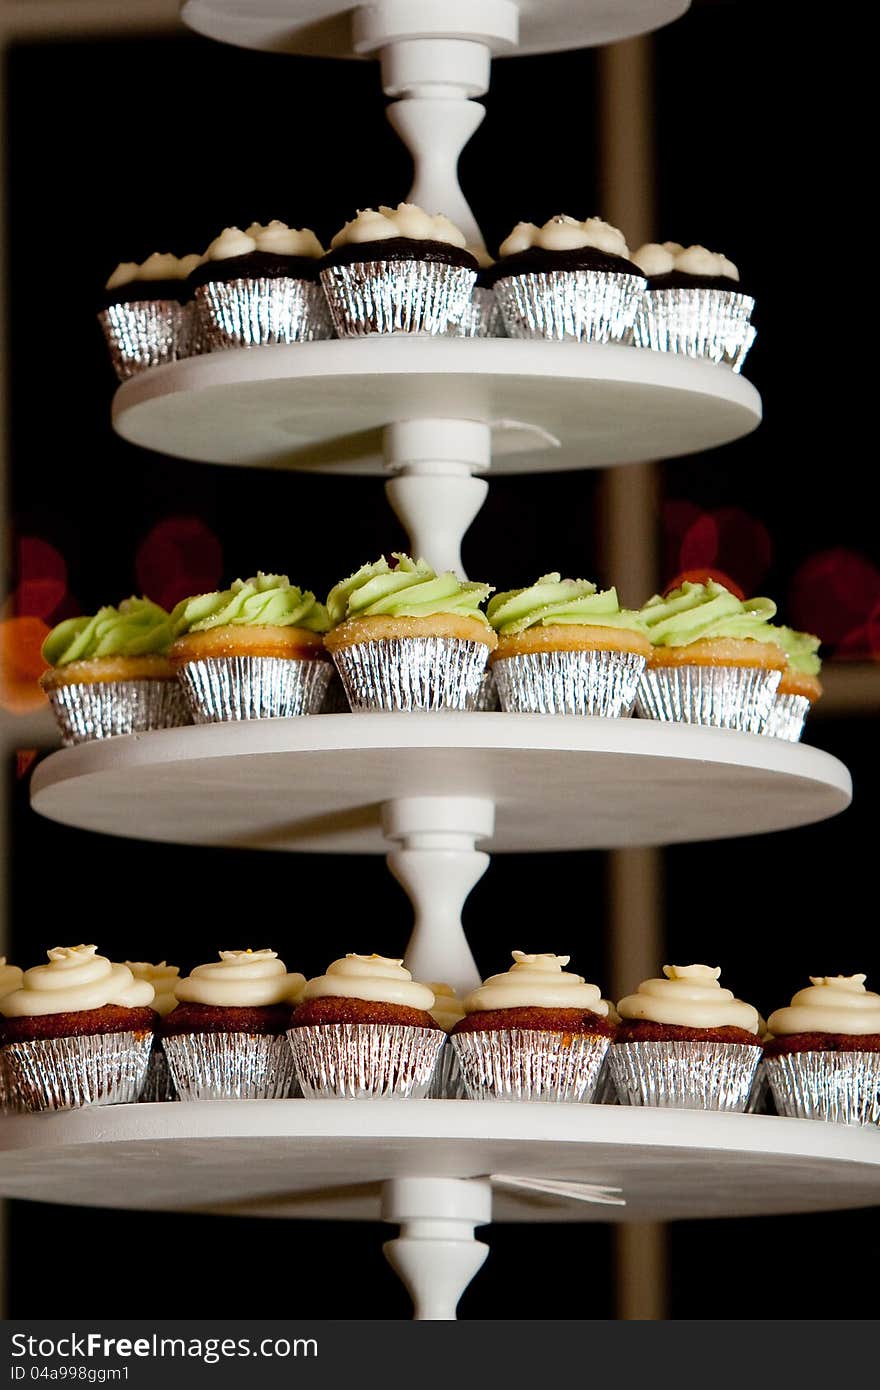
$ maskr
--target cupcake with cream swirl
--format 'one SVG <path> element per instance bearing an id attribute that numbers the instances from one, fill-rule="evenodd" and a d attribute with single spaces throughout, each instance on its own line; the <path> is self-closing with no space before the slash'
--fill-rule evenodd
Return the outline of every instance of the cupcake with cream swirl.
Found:
<path id="1" fill-rule="evenodd" d="M 136 980 L 129 969 L 98 954 L 95 944 L 53 948 L 47 952 L 48 963 L 25 970 L 19 987 L 0 997 L 0 1046 L 7 1106 L 19 1110 L 64 1110 L 88 1104 L 107 1104 L 136 1101 L 142 1088 L 150 1057 L 155 1019 L 153 987 L 146 981 Z"/>
<path id="2" fill-rule="evenodd" d="M 324 975 L 308 980 L 292 1019 L 288 1036 L 303 1094 L 307 1097 L 417 1097 L 427 1095 L 446 1034 L 430 1012 L 436 1001 L 431 987 L 415 981 L 401 959 L 351 953 L 331 963 Z"/>
<path id="3" fill-rule="evenodd" d="M 443 1047 L 435 1073 L 430 1094 L 434 1099 L 461 1099 L 467 1096 L 453 1047 L 448 1045 Z M 434 1020 L 449 1035 L 454 1027 L 465 1015 L 464 1003 L 452 986 L 445 982 L 432 982 L 427 983 L 436 999 L 430 1011 Z"/>
<path id="4" fill-rule="evenodd" d="M 22 983 L 23 973 L 22 968 L 8 963 L 5 956 L 0 956 L 0 998 L 20 987 Z"/>
<path id="5" fill-rule="evenodd" d="M 182 1099 L 277 1099 L 294 1094 L 295 1080 L 285 1036 L 292 1008 L 303 992 L 305 976 L 290 971 L 274 950 L 221 950 L 218 960 L 200 965 L 174 986 L 177 1006 L 164 1017 L 161 1027 L 162 1043 L 176 1089 Z"/>
<path id="6" fill-rule="evenodd" d="M 491 976 L 464 999 L 465 1017 L 455 1025 L 451 1037 L 468 1095 L 473 1099 L 563 1101 L 591 1101 L 613 1031 L 600 989 L 566 968 L 571 957 L 551 954 L 529 954 L 513 950 L 514 965 L 506 972 Z"/>
<path id="7" fill-rule="evenodd" d="M 621 1019 L 609 1061 L 620 1101 L 628 1104 L 720 1110 L 745 1110 L 761 1055 L 758 1011 L 719 984 L 720 967 L 696 964 L 663 966 L 663 977 L 643 981 L 634 994 L 625 997 L 616 1005 Z"/>
<path id="8" fill-rule="evenodd" d="M 646 277 L 647 284 L 633 328 L 633 342 L 638 346 L 726 363 L 739 372 L 756 335 L 750 323 L 755 301 L 741 289 L 738 267 L 725 256 L 699 245 L 684 247 L 677 243 L 647 243 L 634 252 L 632 258 Z"/>
<path id="9" fill-rule="evenodd" d="M 620 343 L 629 336 L 646 282 L 641 269 L 631 261 L 625 237 L 619 230 L 595 216 L 581 221 L 562 213 L 549 219 L 542 227 L 528 222 L 519 223 L 500 246 L 498 260 L 490 274 L 509 337 Z"/>
<path id="10" fill-rule="evenodd" d="M 98 316 L 117 376 L 123 381 L 143 370 L 190 355 L 190 292 L 188 278 L 200 259 L 196 254 L 179 258 L 171 253 L 153 253 L 142 263 L 120 263 L 107 280 L 101 309 Z"/>
<path id="11" fill-rule="evenodd" d="M 810 977 L 811 984 L 795 993 L 789 1006 L 776 1010 L 768 1019 L 769 1038 L 765 1048 L 765 1066 L 777 1109 L 782 1114 L 853 1124 L 880 1124 L 880 995 L 867 989 L 865 974 L 849 976 Z"/>
<path id="12" fill-rule="evenodd" d="M 169 965 L 164 960 L 158 963 L 125 961 L 125 965 L 130 969 L 135 979 L 147 981 L 154 989 L 153 1008 L 160 1021 L 178 1005 L 175 989 L 179 978 L 179 966 Z M 150 1063 L 140 1098 L 142 1102 L 167 1102 L 177 1098 L 158 1032 L 154 1039 Z"/>
<path id="13" fill-rule="evenodd" d="M 377 333 L 455 333 L 477 280 L 478 262 L 460 229 L 444 215 L 429 213 L 414 204 L 400 203 L 397 207 L 383 206 L 361 210 L 334 235 L 321 271 L 321 279 L 337 333 L 341 338 Z"/>

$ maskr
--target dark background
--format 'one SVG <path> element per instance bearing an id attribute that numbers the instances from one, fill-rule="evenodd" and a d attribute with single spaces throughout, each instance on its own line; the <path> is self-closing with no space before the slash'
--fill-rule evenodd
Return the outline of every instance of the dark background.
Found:
<path id="1" fill-rule="evenodd" d="M 157 554 L 185 587 L 196 563 L 180 538 L 197 534 L 209 568 L 219 542 L 223 579 L 278 570 L 322 593 L 344 573 L 406 541 L 377 482 L 191 465 L 135 449 L 113 435 L 108 414 L 115 383 L 94 317 L 102 284 L 118 260 L 141 260 L 154 250 L 201 251 L 224 225 L 276 218 L 313 227 L 325 243 L 357 207 L 400 200 L 409 188 L 409 162 L 385 120 L 375 65 L 263 56 L 189 38 L 16 47 L 8 55 L 13 469 L 10 498 L 17 536 L 47 540 L 66 560 L 68 593 L 50 620 L 140 591 Z M 764 395 L 765 421 L 756 435 L 711 454 L 665 465 L 656 523 L 663 536 L 663 581 L 706 551 L 743 586 L 778 598 L 783 618 L 819 632 L 836 658 L 871 654 L 878 484 L 861 432 L 866 414 L 857 370 L 874 257 L 858 135 L 867 68 L 855 35 L 771 26 L 762 0 L 700 5 L 655 38 L 658 238 L 702 242 L 733 257 L 758 301 L 759 336 L 745 371 Z M 112 958 L 169 959 L 187 970 L 223 946 L 272 944 L 292 967 L 313 975 L 345 950 L 403 953 L 410 908 L 380 859 L 290 858 L 133 843 L 66 830 L 30 812 L 25 776 L 15 784 L 11 839 L 12 960 L 30 966 L 56 937 L 94 939 Z M 406 1317 L 409 1302 L 378 1251 L 389 1228 L 77 1210 L 11 1203 L 11 1315 L 180 1315 Z M 845 760 L 855 777 L 855 805 L 835 822 L 787 834 L 671 849 L 666 855 L 668 958 L 720 963 L 725 983 L 767 1015 L 814 973 L 880 972 L 870 901 L 878 805 L 875 720 L 813 720 L 807 738 Z M 871 1269 L 880 1253 L 880 1224 L 876 1212 L 676 1225 L 669 1246 L 672 1317 L 861 1317 L 873 1313 Z M 485 122 L 462 157 L 461 182 L 493 250 L 517 220 L 597 213 L 595 56 L 585 52 L 496 63 Z M 496 860 L 467 903 L 465 921 L 481 972 L 504 969 L 511 946 L 568 951 L 581 974 L 603 983 L 604 856 L 566 853 Z M 550 569 L 614 582 L 600 570 L 594 473 L 496 479 L 463 547 L 468 573 L 504 589 Z M 463 1317 L 611 1317 L 611 1241 L 607 1226 L 492 1227 L 492 1255 L 461 1303 Z M 845 1267 L 847 1279 L 812 1277 Z"/>

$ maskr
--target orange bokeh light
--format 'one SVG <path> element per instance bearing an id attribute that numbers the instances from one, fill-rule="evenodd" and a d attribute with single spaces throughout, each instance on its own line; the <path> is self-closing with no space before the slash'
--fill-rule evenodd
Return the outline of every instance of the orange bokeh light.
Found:
<path id="1" fill-rule="evenodd" d="M 38 683 L 39 677 L 48 667 L 41 654 L 41 647 L 50 629 L 42 619 L 32 616 L 13 616 L 0 620 L 0 707 L 14 714 L 26 713 L 38 709 L 45 704 L 46 698 Z"/>

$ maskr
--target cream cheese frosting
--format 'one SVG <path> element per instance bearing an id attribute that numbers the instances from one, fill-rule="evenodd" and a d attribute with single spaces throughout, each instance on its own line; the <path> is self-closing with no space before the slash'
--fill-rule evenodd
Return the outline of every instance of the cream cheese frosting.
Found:
<path id="1" fill-rule="evenodd" d="M 163 961 L 157 963 L 124 961 L 124 963 L 136 980 L 144 980 L 151 984 L 154 990 L 154 1000 L 152 1006 L 163 1018 L 176 1007 L 178 1001 L 175 994 L 175 990 L 179 975 L 179 967 L 170 965 Z"/>
<path id="2" fill-rule="evenodd" d="M 184 280 L 200 261 L 200 256 L 194 254 L 179 258 L 169 253 L 154 253 L 141 264 L 131 262 L 119 264 L 108 279 L 105 288 L 109 291 L 136 281 L 143 282 L 169 280 Z"/>
<path id="3" fill-rule="evenodd" d="M 664 979 L 649 979 L 640 984 L 636 993 L 620 1000 L 617 1007 L 623 1020 L 647 1020 L 663 1025 L 710 1029 L 732 1026 L 757 1034 L 759 1027 L 759 1015 L 754 1007 L 734 997 L 733 993 L 719 984 L 720 968 L 699 964 L 685 966 L 667 965 L 663 967 Z"/>
<path id="4" fill-rule="evenodd" d="M 306 978 L 297 972 L 288 972 L 285 964 L 272 949 L 252 950 L 219 951 L 219 960 L 196 966 L 189 975 L 177 983 L 175 990 L 177 1000 L 218 1007 L 232 1007 L 255 1008 L 300 1001 Z"/>
<path id="5" fill-rule="evenodd" d="M 458 996 L 453 987 L 444 982 L 428 982 L 428 987 L 432 990 L 435 1000 L 434 1004 L 429 1011 L 435 1022 L 447 1032 L 451 1031 L 454 1026 L 465 1016 L 465 1010 L 463 1002 Z"/>
<path id="6" fill-rule="evenodd" d="M 399 238 L 437 241 L 466 249 L 466 236 L 452 221 L 441 214 L 432 215 L 414 204 L 400 203 L 395 209 L 381 204 L 377 210 L 371 208 L 359 210 L 355 218 L 345 224 L 331 240 L 330 247 L 334 249 L 347 245 Z"/>
<path id="7" fill-rule="evenodd" d="M 302 996 L 303 1000 L 330 997 L 347 998 L 398 1005 L 431 1012 L 436 998 L 430 986 L 413 981 L 410 971 L 403 966 L 402 958 L 389 958 L 379 955 L 361 955 L 351 953 L 329 964 L 325 975 L 312 978 L 306 984 Z"/>
<path id="8" fill-rule="evenodd" d="M 621 231 L 599 218 L 590 218 L 580 221 L 566 215 L 556 215 L 540 227 L 533 223 L 525 222 L 518 223 L 499 248 L 499 256 L 504 257 L 518 254 L 533 248 L 551 251 L 564 251 L 589 247 L 613 255 L 628 258 L 629 252 L 625 237 Z"/>
<path id="9" fill-rule="evenodd" d="M 551 954 L 529 954 L 513 950 L 514 963 L 506 972 L 491 976 L 465 998 L 464 1007 L 467 1014 L 491 1010 L 526 1007 L 585 1009 L 603 1017 L 607 1016 L 609 1006 L 602 1000 L 600 989 L 575 973 L 565 971 L 571 957 Z"/>
<path id="10" fill-rule="evenodd" d="M 631 259 L 649 278 L 676 272 L 693 275 L 712 277 L 721 277 L 739 281 L 739 272 L 737 266 L 721 253 L 713 252 L 698 244 L 686 247 L 674 242 L 647 243 L 631 254 Z"/>
<path id="11" fill-rule="evenodd" d="M 23 972 L 20 967 L 8 964 L 5 956 L 0 956 L 0 998 L 20 987 L 22 982 Z"/>
<path id="12" fill-rule="evenodd" d="M 811 985 L 797 992 L 793 997 L 790 1005 L 771 1014 L 768 1020 L 768 1027 L 772 1036 L 780 1036 L 804 1033 L 831 1033 L 855 1036 L 880 1033 L 880 995 L 865 989 L 865 974 L 857 974 L 852 976 L 822 977 L 810 977 Z"/>
<path id="13" fill-rule="evenodd" d="M 145 980 L 136 980 L 128 967 L 97 954 L 97 946 L 82 944 L 74 947 L 56 947 L 47 952 L 48 964 L 35 966 L 24 972 L 21 987 L 0 999 L 0 1012 L 6 1017 L 33 1017 L 98 1009 L 111 1005 L 129 1008 L 153 1007 L 154 987 Z"/>
<path id="14" fill-rule="evenodd" d="M 313 231 L 307 228 L 298 229 L 289 227 L 283 221 L 273 220 L 266 224 L 252 223 L 244 234 L 253 240 L 257 251 L 273 254 L 308 257 L 316 259 L 324 255 L 324 249 Z"/>

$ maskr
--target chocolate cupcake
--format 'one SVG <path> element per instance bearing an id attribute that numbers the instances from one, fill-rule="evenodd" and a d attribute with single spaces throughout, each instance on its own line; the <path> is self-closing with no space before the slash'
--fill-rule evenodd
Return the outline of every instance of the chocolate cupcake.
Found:
<path id="1" fill-rule="evenodd" d="M 643 981 L 635 994 L 623 998 L 617 1006 L 621 1021 L 608 1059 L 620 1103 L 675 1108 L 744 1111 L 747 1105 L 762 1051 L 758 1036 L 759 1018 L 758 1011 L 719 985 L 720 967 L 664 965 L 664 978 Z"/>
<path id="2" fill-rule="evenodd" d="M 479 267 L 475 283 L 470 298 L 455 323 L 453 330 L 456 336 L 471 338 L 502 337 L 506 336 L 503 316 L 492 284 L 494 261 L 484 247 L 471 245 L 466 248 L 474 257 Z"/>
<path id="3" fill-rule="evenodd" d="M 463 1000 L 466 1016 L 453 1027 L 451 1038 L 467 1093 L 474 1100 L 526 1100 L 556 1102 L 591 1102 L 613 1032 L 599 988 L 565 969 L 571 957 L 548 954 L 531 955 L 513 951 L 514 965 L 505 973 L 492 976 Z"/>
<path id="4" fill-rule="evenodd" d="M 623 233 L 595 217 L 581 222 L 564 214 L 551 218 L 543 227 L 519 222 L 500 247 L 498 261 L 487 274 L 501 308 L 508 336 L 519 338 L 538 338 L 592 342 L 623 342 L 629 337 L 646 280 L 640 270 L 631 260 Z"/>
<path id="5" fill-rule="evenodd" d="M 25 970 L 20 987 L 0 998 L 0 1070 L 7 1109 L 23 1111 L 65 1110 L 91 1104 L 102 1105 L 137 1101 L 143 1086 L 149 1062 L 156 1017 L 152 1007 L 154 992 L 148 982 L 135 980 L 129 968 L 98 955 L 95 944 L 53 948 L 47 952 L 48 963 Z"/>
<path id="6" fill-rule="evenodd" d="M 350 954 L 331 963 L 325 975 L 309 980 L 292 1018 L 288 1039 L 305 1098 L 426 1097 L 447 1035 L 430 1013 L 435 997 L 430 987 L 415 982 L 400 959 Z"/>
<path id="7" fill-rule="evenodd" d="M 641 300 L 633 329 L 633 343 L 638 346 L 724 363 L 740 371 L 755 335 L 750 323 L 755 300 L 740 289 L 738 268 L 728 258 L 696 244 L 685 248 L 677 243 L 646 243 L 631 257 L 647 278 L 647 288 Z"/>
<path id="8" fill-rule="evenodd" d="M 769 716 L 763 732 L 767 735 L 796 743 L 801 738 L 807 717 L 815 702 L 821 697 L 823 690 L 819 675 L 822 663 L 818 653 L 821 643 L 818 637 L 783 626 L 776 626 L 771 629 L 772 638 L 779 644 L 786 656 L 786 666 L 782 673 Z"/>
<path id="9" fill-rule="evenodd" d="M 136 980 L 146 981 L 154 988 L 153 1008 L 157 1016 L 156 1029 L 149 1066 L 140 1098 L 141 1102 L 168 1102 L 177 1099 L 176 1093 L 160 1038 L 161 1021 L 176 1007 L 178 1002 L 175 991 L 179 976 L 179 967 L 170 965 L 164 960 L 158 963 L 128 961 L 124 963 Z"/>
<path id="10" fill-rule="evenodd" d="M 142 263 L 120 263 L 109 278 L 98 318 L 108 346 L 116 374 L 122 382 L 146 368 L 164 364 L 190 354 L 188 301 L 190 296 L 187 278 L 200 259 L 196 254 L 180 258 L 168 253 L 154 253 Z"/>
<path id="11" fill-rule="evenodd" d="M 220 951 L 219 960 L 198 966 L 174 987 L 178 1006 L 164 1016 L 161 1026 L 162 1042 L 175 1088 L 182 1100 L 241 1099 L 281 1099 L 296 1093 L 296 1081 L 285 1035 L 292 1007 L 303 991 L 305 976 L 288 970 L 273 950 L 247 951 Z"/>
<path id="12" fill-rule="evenodd" d="M 771 1014 L 768 1020 L 770 1038 L 765 1047 L 765 1069 L 779 1114 L 856 1125 L 880 1124 L 880 995 L 866 990 L 865 974 L 846 977 L 810 977 L 811 985 L 795 993 L 790 1005 Z"/>
<path id="13" fill-rule="evenodd" d="M 383 333 L 455 334 L 477 278 L 478 262 L 466 246 L 465 236 L 446 216 L 429 214 L 414 205 L 401 202 L 396 209 L 384 206 L 360 211 L 331 239 L 331 248 L 323 263 L 321 279 L 338 336 L 344 337 Z"/>
<path id="14" fill-rule="evenodd" d="M 311 229 L 294 229 L 277 220 L 265 225 L 254 223 L 244 233 L 237 227 L 227 228 L 211 243 L 190 276 L 200 340 L 204 351 L 269 344 L 289 344 L 333 337 L 332 327 L 317 275 L 323 249 Z"/>

